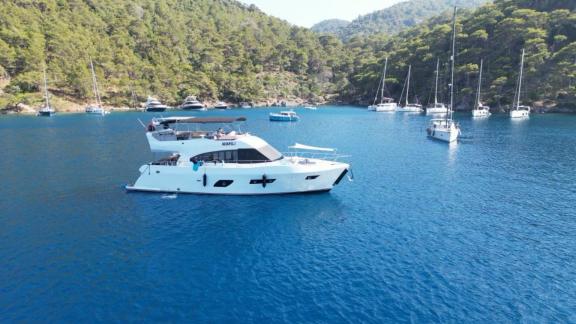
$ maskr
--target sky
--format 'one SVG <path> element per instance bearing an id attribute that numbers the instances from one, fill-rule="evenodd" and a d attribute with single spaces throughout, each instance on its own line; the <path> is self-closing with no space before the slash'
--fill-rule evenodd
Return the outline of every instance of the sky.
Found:
<path id="1" fill-rule="evenodd" d="M 254 4 L 265 13 L 285 20 L 293 24 L 304 27 L 309 27 L 323 20 L 335 18 L 351 21 L 361 15 L 385 8 L 403 0 L 239 0 L 247 4 Z"/>

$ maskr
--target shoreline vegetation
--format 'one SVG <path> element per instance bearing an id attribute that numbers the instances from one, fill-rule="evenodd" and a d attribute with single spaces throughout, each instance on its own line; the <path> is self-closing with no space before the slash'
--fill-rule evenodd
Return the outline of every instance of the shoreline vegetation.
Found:
<path id="1" fill-rule="evenodd" d="M 440 63 L 439 100 L 446 99 L 449 87 L 447 78 L 451 49 L 446 40 L 451 31 L 450 14 L 445 12 L 396 33 L 375 32 L 350 35 L 344 41 L 331 33 L 317 33 L 265 14 L 253 5 L 246 5 L 234 0 L 168 0 L 164 2 L 149 0 L 121 0 L 114 2 L 62 2 L 50 0 L 43 2 L 5 2 L 0 9 L 0 113 L 35 113 L 42 104 L 43 72 L 46 68 L 51 103 L 58 112 L 83 112 L 85 105 L 92 102 L 91 74 L 88 63 L 93 60 L 103 102 L 106 107 L 141 107 L 149 94 L 170 106 L 177 106 L 189 95 L 195 96 L 209 107 L 219 100 L 232 104 L 250 103 L 254 106 L 313 104 L 346 104 L 367 106 L 372 103 L 385 58 L 390 59 L 386 82 L 386 95 L 393 98 L 401 97 L 407 66 L 412 65 L 414 101 L 425 105 L 430 102 L 437 59 Z M 480 60 L 484 61 L 483 101 L 495 112 L 507 111 L 512 104 L 521 50 L 526 49 L 526 64 L 522 98 L 538 112 L 576 112 L 576 4 L 569 1 L 496 0 L 475 9 L 462 9 L 456 24 L 457 33 L 456 66 L 454 86 L 456 111 L 472 110 Z M 400 22 L 409 12 L 396 11 Z"/>

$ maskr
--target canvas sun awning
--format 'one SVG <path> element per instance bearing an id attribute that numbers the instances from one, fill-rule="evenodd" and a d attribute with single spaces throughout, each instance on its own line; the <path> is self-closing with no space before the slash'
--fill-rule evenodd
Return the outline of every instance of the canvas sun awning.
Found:
<path id="1" fill-rule="evenodd" d="M 296 143 L 293 145 L 288 147 L 292 149 L 308 150 L 319 151 L 329 152 L 333 152 L 336 150 L 333 148 L 328 148 L 312 146 Z"/>

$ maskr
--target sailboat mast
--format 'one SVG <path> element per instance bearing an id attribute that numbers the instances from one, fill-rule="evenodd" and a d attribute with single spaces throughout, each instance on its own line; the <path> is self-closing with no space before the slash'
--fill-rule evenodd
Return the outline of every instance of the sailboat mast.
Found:
<path id="1" fill-rule="evenodd" d="M 409 91 L 410 83 L 411 67 L 411 65 L 409 65 L 407 81 L 407 87 L 405 103 L 406 107 L 408 104 Z"/>
<path id="2" fill-rule="evenodd" d="M 386 76 L 387 66 L 388 57 L 385 58 L 385 62 L 384 69 L 382 79 L 381 96 L 380 104 L 381 103 L 383 103 L 384 94 L 385 80 Z"/>
<path id="3" fill-rule="evenodd" d="M 43 75 L 44 73 L 44 88 L 45 96 L 46 108 L 48 108 L 50 107 L 49 102 L 49 96 L 47 88 L 47 81 L 46 68 L 44 65 Z"/>
<path id="4" fill-rule="evenodd" d="M 454 75 L 455 55 L 455 51 L 456 29 L 456 15 L 457 9 L 458 8 L 454 7 L 453 20 L 453 30 L 452 45 L 451 66 L 451 74 L 450 95 L 450 105 L 449 109 L 450 109 L 449 117 L 451 120 L 453 115 L 454 93 Z"/>
<path id="5" fill-rule="evenodd" d="M 381 85 L 382 85 L 382 79 L 379 79 L 379 82 L 377 90 L 375 94 L 374 100 L 373 101 L 373 105 L 376 105 L 377 100 Z"/>
<path id="6" fill-rule="evenodd" d="M 480 66 L 479 77 L 477 93 L 476 103 L 475 103 L 477 108 L 480 106 L 481 90 L 482 75 L 483 67 L 483 59 L 481 59 Z"/>
<path id="7" fill-rule="evenodd" d="M 101 105 L 97 81 L 94 68 L 92 59 L 90 59 L 91 73 L 92 73 L 93 89 L 94 93 L 98 108 L 99 107 L 101 107 Z"/>
<path id="8" fill-rule="evenodd" d="M 523 66 L 525 51 L 526 50 L 522 49 L 522 54 L 521 58 L 520 71 L 518 85 L 518 94 L 516 106 L 516 110 L 520 109 L 519 108 L 520 103 L 521 89 L 523 73 Z"/>
<path id="9" fill-rule="evenodd" d="M 436 107 L 437 102 L 438 104 L 437 97 L 438 86 L 439 68 L 439 57 L 437 60 L 436 71 L 435 88 L 435 94 L 434 103 Z"/>

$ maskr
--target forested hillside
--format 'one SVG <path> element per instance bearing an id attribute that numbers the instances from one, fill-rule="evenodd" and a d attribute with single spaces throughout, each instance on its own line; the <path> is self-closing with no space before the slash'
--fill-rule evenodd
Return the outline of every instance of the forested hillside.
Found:
<path id="1" fill-rule="evenodd" d="M 149 94 L 156 95 L 170 103 L 175 103 L 188 95 L 196 95 L 203 99 L 221 98 L 233 101 L 256 100 L 281 97 L 297 96 L 306 98 L 333 92 L 345 85 L 347 73 L 342 43 L 331 36 L 319 36 L 306 29 L 293 26 L 284 21 L 266 15 L 254 6 L 247 6 L 232 0 L 102 0 L 96 1 L 22 0 L 18 1 L 0 0 L 0 75 L 8 84 L 0 98 L 0 107 L 23 101 L 29 103 L 40 98 L 30 94 L 37 92 L 42 79 L 42 68 L 46 64 L 50 87 L 55 96 L 84 100 L 92 95 L 89 67 L 89 57 L 93 59 L 106 103 L 117 105 L 128 105 L 133 90 L 141 101 Z"/>
<path id="2" fill-rule="evenodd" d="M 313 31 L 333 34 L 339 37 L 343 40 L 347 40 L 355 36 L 368 36 L 381 33 L 394 34 L 423 22 L 427 19 L 452 8 L 455 4 L 461 8 L 475 8 L 490 0 L 411 0 L 399 3 L 384 9 L 373 12 L 359 17 L 347 24 L 336 25 L 329 23 L 334 20 L 329 20 L 321 22 L 312 27 Z"/>
<path id="3" fill-rule="evenodd" d="M 413 66 L 413 90 L 424 104 L 431 96 L 436 58 L 441 60 L 441 98 L 447 93 L 451 27 L 449 10 L 395 36 L 384 33 L 352 37 L 344 44 L 335 36 L 318 34 L 266 15 L 254 6 L 247 6 L 233 0 L 69 0 L 24 0 L 14 1 L 0 0 L 0 109 L 22 103 L 37 107 L 41 101 L 42 70 L 46 64 L 50 90 L 54 97 L 65 102 L 85 103 L 92 96 L 89 60 L 93 58 L 104 101 L 110 105 L 130 105 L 133 92 L 140 101 L 153 94 L 170 104 L 176 104 L 187 95 L 196 95 L 205 100 L 220 98 L 233 102 L 274 100 L 295 97 L 307 99 L 331 98 L 350 103 L 366 103 L 373 98 L 385 57 L 389 56 L 388 91 L 396 98 L 400 96 L 408 64 Z M 516 83 L 521 49 L 526 48 L 525 99 L 527 103 L 550 101 L 576 107 L 576 14 L 574 1 L 518 0 L 497 0 L 476 10 L 459 10 L 457 25 L 456 91 L 459 108 L 470 108 L 477 83 L 479 60 L 484 59 L 484 100 L 494 107 L 504 107 L 510 103 Z"/>
<path id="4" fill-rule="evenodd" d="M 341 38 L 345 29 L 351 22 L 345 20 L 339 19 L 327 19 L 329 20 L 324 20 L 318 23 L 311 27 L 311 30 L 315 32 L 320 33 L 333 34 Z"/>
<path id="5" fill-rule="evenodd" d="M 457 23 L 456 88 L 458 108 L 467 109 L 471 107 L 477 81 L 480 59 L 484 58 L 484 99 L 494 107 L 503 107 L 511 102 L 516 84 L 522 47 L 526 50 L 524 99 L 529 103 L 545 100 L 558 100 L 566 105 L 574 105 L 574 98 L 576 82 L 576 15 L 573 1 L 503 0 L 496 0 L 494 4 L 488 4 L 472 12 L 460 13 Z M 348 48 L 355 60 L 356 69 L 350 77 L 351 84 L 344 93 L 349 101 L 366 101 L 373 96 L 383 64 L 384 57 L 388 56 L 390 66 L 388 83 L 392 96 L 399 97 L 405 77 L 408 64 L 412 64 L 414 90 L 419 96 L 420 101 L 425 103 L 431 98 L 436 58 L 441 59 L 442 96 L 447 93 L 449 69 L 451 26 L 450 15 L 443 15 L 388 39 L 383 35 L 376 35 L 367 39 L 355 38 L 348 43 Z"/>

